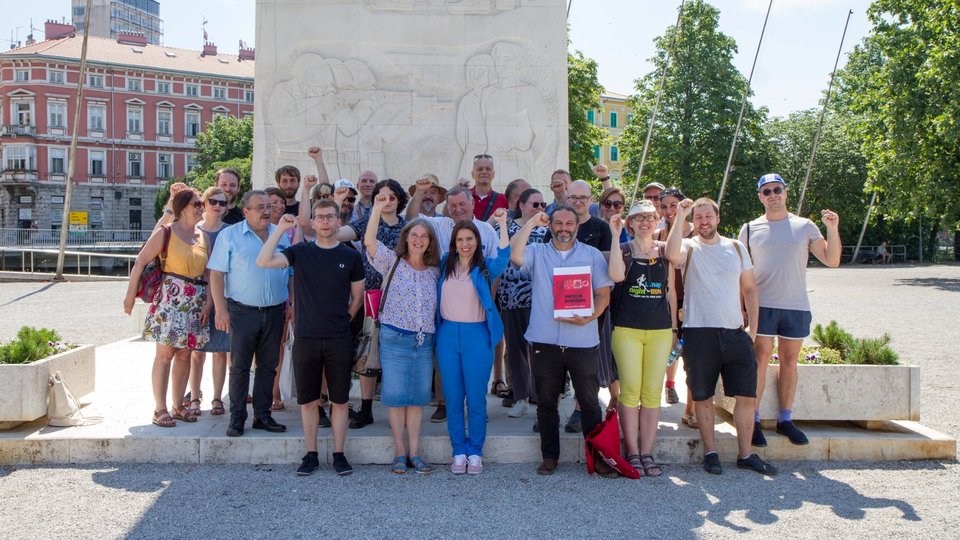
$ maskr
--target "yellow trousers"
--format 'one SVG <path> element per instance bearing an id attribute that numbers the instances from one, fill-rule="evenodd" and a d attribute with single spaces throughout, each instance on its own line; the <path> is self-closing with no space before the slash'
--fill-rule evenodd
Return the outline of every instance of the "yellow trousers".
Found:
<path id="1" fill-rule="evenodd" d="M 628 407 L 659 408 L 661 401 L 661 389 L 664 379 L 667 359 L 673 344 L 673 334 L 671 328 L 656 330 L 643 330 L 614 326 L 612 338 L 612 347 L 619 374 L 620 388 L 619 402 Z"/>

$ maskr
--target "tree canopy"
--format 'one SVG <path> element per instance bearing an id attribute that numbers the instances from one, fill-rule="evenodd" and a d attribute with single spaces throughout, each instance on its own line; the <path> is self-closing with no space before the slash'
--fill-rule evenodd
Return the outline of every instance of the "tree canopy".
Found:
<path id="1" fill-rule="evenodd" d="M 599 105 L 603 88 L 597 79 L 597 64 L 595 60 L 585 57 L 579 50 L 568 54 L 568 101 L 569 135 L 569 167 L 573 178 L 593 179 L 592 167 L 595 163 L 594 147 L 602 145 L 605 137 L 605 131 L 587 120 L 587 111 L 596 109 Z"/>

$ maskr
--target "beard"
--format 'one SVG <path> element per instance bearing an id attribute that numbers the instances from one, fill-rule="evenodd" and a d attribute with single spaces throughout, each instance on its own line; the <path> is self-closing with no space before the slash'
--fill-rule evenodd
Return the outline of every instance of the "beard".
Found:
<path id="1" fill-rule="evenodd" d="M 711 240 L 715 237 L 717 233 L 717 229 L 714 227 L 705 230 L 703 229 L 698 229 L 698 233 L 703 239 Z"/>
<path id="2" fill-rule="evenodd" d="M 421 209 L 422 213 L 429 214 L 433 214 L 436 208 L 436 203 L 432 199 L 426 198 L 421 201 Z"/>
<path id="3" fill-rule="evenodd" d="M 563 231 L 559 232 L 553 234 L 554 238 L 556 238 L 558 242 L 565 244 L 572 242 L 575 236 L 569 232 Z"/>

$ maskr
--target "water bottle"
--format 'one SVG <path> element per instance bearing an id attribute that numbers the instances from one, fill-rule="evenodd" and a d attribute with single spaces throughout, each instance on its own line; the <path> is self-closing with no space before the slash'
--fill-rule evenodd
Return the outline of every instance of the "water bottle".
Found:
<path id="1" fill-rule="evenodd" d="M 667 361 L 667 368 L 673 365 L 677 359 L 682 353 L 684 342 L 681 338 L 671 351 L 668 356 Z"/>

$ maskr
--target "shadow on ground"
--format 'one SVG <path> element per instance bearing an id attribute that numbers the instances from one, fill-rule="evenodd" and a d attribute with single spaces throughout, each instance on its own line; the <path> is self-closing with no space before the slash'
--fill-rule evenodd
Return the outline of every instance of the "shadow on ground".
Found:
<path id="1" fill-rule="evenodd" d="M 894 286 L 900 286 L 933 287 L 943 291 L 956 292 L 960 292 L 960 278 L 909 278 L 905 279 L 899 279 L 895 281 Z"/>

